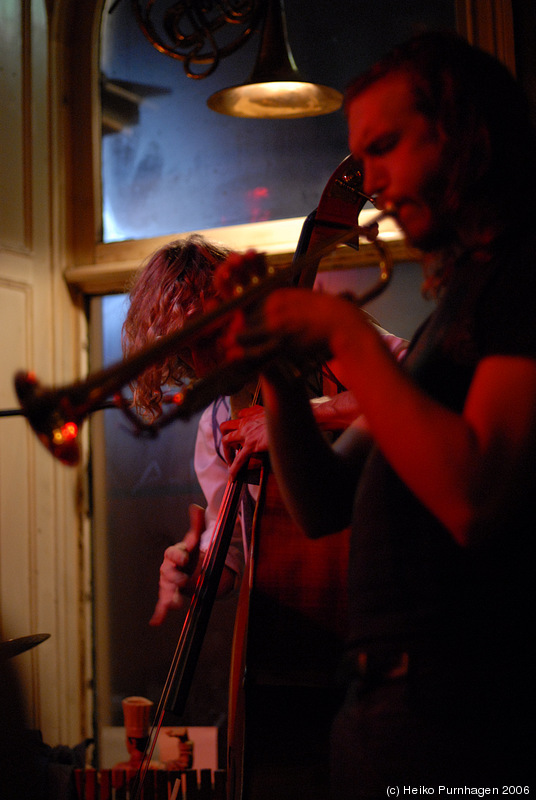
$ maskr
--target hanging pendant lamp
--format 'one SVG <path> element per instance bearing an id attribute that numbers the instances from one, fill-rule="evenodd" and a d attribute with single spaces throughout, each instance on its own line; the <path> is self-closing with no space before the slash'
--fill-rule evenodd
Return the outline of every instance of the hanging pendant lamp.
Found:
<path id="1" fill-rule="evenodd" d="M 306 81 L 298 71 L 287 38 L 286 21 L 283 0 L 267 0 L 267 8 L 259 52 L 255 66 L 249 79 L 246 83 L 221 90 L 210 96 L 207 101 L 208 108 L 223 114 L 238 117 L 266 119 L 289 119 L 323 115 L 338 110 L 342 104 L 343 97 L 340 92 L 332 88 Z"/>

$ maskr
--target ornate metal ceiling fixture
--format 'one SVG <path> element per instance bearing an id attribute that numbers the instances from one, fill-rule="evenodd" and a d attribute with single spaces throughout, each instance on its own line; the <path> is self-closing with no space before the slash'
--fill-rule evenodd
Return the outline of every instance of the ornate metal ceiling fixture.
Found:
<path id="1" fill-rule="evenodd" d="M 261 119 L 293 119 L 327 114 L 339 109 L 342 104 L 343 96 L 337 89 L 306 80 L 297 67 L 288 41 L 284 0 L 263 0 L 265 10 L 262 25 L 261 40 L 257 59 L 249 79 L 243 83 L 220 90 L 209 97 L 206 104 L 213 110 L 231 116 Z"/>
<path id="2" fill-rule="evenodd" d="M 326 114 L 337 110 L 342 105 L 342 94 L 334 88 L 306 81 L 297 68 L 288 42 L 284 0 L 155 0 L 131 0 L 138 23 L 145 36 L 158 51 L 182 61 L 188 78 L 204 79 L 214 72 L 221 59 L 235 52 L 259 29 L 261 36 L 258 57 L 250 77 L 245 83 L 223 89 L 211 95 L 206 102 L 213 111 L 232 116 L 255 118 L 289 119 Z M 194 70 L 194 66 L 206 69 Z"/>
<path id="3" fill-rule="evenodd" d="M 203 79 L 212 74 L 222 59 L 238 50 L 258 27 L 264 11 L 265 0 L 182 0 L 172 3 L 167 0 L 131 0 L 140 27 L 146 37 L 157 50 L 182 62 L 187 76 L 193 79 Z"/>

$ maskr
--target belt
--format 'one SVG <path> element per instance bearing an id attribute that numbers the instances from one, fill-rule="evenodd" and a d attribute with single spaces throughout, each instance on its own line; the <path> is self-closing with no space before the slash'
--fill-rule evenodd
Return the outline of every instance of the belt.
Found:
<path id="1" fill-rule="evenodd" d="M 407 676 L 410 662 L 410 657 L 407 651 L 381 654 L 376 654 L 365 652 L 358 652 L 356 662 L 357 674 L 360 679 L 367 683 L 374 683 L 389 680 L 393 680 Z"/>

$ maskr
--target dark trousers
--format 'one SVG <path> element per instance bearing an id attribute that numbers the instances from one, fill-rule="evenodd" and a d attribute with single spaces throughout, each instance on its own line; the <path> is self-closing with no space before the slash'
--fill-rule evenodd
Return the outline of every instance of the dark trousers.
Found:
<path id="1" fill-rule="evenodd" d="M 529 785 L 529 791 L 536 792 L 536 784 L 531 784 L 534 755 L 534 722 L 529 694 L 519 685 L 504 685 L 504 679 L 490 679 L 490 673 L 478 673 L 471 668 L 464 670 L 452 665 L 412 666 L 410 658 L 407 674 L 397 678 L 369 680 L 357 676 L 349 686 L 345 700 L 332 728 L 330 772 L 333 800 L 348 800 L 384 798 L 388 796 L 403 796 L 404 787 L 421 789 L 432 787 L 438 797 L 440 787 L 497 787 L 500 795 L 503 785 Z"/>

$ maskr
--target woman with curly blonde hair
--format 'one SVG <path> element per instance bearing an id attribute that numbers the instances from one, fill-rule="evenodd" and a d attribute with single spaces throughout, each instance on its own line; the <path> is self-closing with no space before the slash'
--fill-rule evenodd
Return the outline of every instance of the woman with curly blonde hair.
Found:
<path id="1" fill-rule="evenodd" d="M 196 233 L 185 238 L 170 242 L 151 255 L 144 263 L 135 277 L 129 293 L 130 305 L 122 330 L 122 346 L 125 357 L 182 328 L 188 318 L 203 311 L 208 303 L 218 296 L 213 286 L 213 275 L 216 268 L 231 252 L 224 246 L 210 241 Z M 206 510 L 194 505 L 190 507 L 190 528 L 180 541 L 166 549 L 160 571 L 159 597 L 151 623 L 158 626 L 170 610 L 181 607 L 185 597 L 193 592 L 203 555 L 210 545 L 229 472 L 227 463 L 221 453 L 219 424 L 230 417 L 229 398 L 221 397 L 208 407 L 199 420 L 194 459 L 194 468 L 207 503 Z M 195 347 L 185 347 L 152 365 L 133 381 L 133 402 L 137 412 L 152 421 L 161 417 L 164 386 L 181 386 L 186 381 L 204 376 L 217 364 L 218 346 L 214 336 L 196 340 Z M 242 534 L 239 524 L 233 544 L 229 549 L 220 587 L 222 593 L 228 592 L 236 585 L 243 568 Z"/>
<path id="2" fill-rule="evenodd" d="M 150 256 L 136 276 L 129 293 L 130 305 L 122 330 L 122 345 L 125 358 L 146 346 L 182 327 L 187 318 L 203 310 L 205 303 L 216 295 L 213 285 L 213 275 L 216 268 L 231 253 L 228 249 L 195 233 L 187 238 L 170 242 Z M 158 418 L 162 412 L 163 386 L 168 385 L 181 385 L 185 380 L 199 377 L 195 362 L 201 358 L 200 354 L 192 354 L 188 349 L 168 356 L 163 360 L 153 365 L 137 378 L 134 387 L 134 404 L 138 412 L 152 419 Z M 204 354 L 205 348 L 200 348 Z"/>

